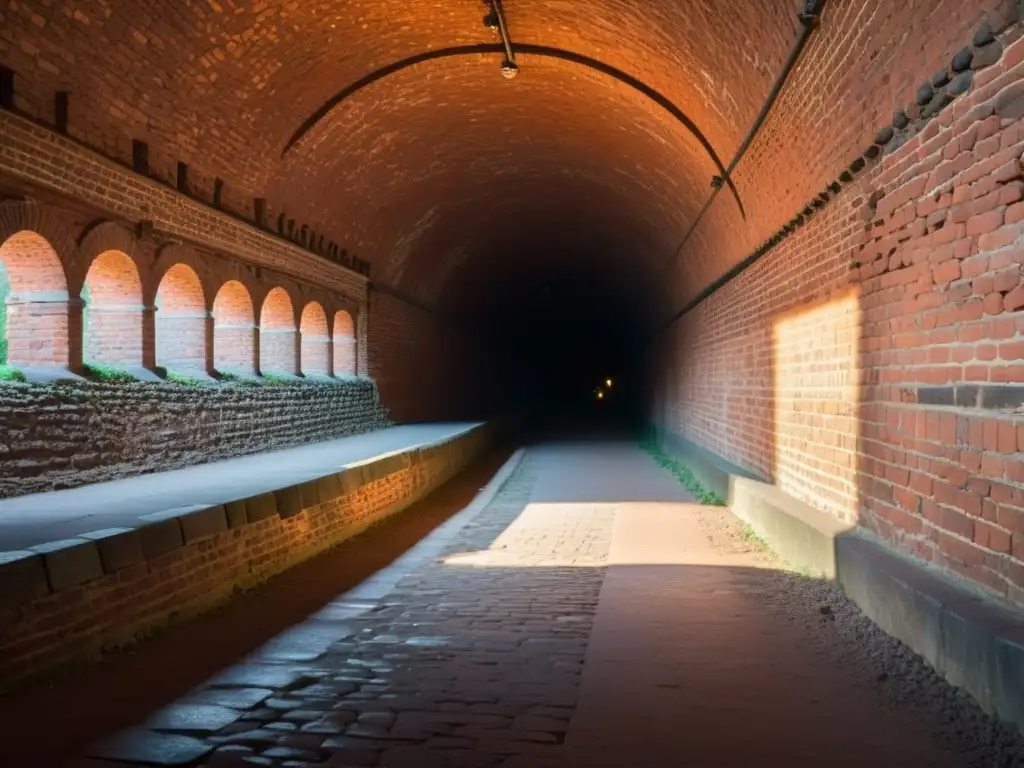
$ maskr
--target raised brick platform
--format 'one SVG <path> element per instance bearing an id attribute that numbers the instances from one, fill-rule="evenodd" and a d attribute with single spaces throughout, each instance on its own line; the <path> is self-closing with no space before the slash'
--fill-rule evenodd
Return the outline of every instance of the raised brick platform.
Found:
<path id="1" fill-rule="evenodd" d="M 61 664 L 94 656 L 169 622 L 200 613 L 231 595 L 320 552 L 418 500 L 456 474 L 487 445 L 494 427 L 477 423 L 400 426 L 372 434 L 53 493 L 32 495 L 0 502 L 0 659 L 0 678 L 8 685 Z"/>

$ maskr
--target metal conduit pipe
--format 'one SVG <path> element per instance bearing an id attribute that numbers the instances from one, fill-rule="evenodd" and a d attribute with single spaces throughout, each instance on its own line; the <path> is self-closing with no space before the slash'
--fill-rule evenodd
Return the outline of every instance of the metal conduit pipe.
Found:
<path id="1" fill-rule="evenodd" d="M 502 72 L 505 77 L 511 79 L 518 73 L 518 66 L 515 60 L 515 57 L 501 0 L 491 0 L 493 11 L 497 18 L 501 37 L 506 51 L 506 59 L 502 64 Z"/>

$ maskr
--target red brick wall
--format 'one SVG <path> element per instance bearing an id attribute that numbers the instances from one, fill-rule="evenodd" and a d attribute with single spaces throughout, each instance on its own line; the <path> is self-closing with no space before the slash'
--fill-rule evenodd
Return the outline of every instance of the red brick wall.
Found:
<path id="1" fill-rule="evenodd" d="M 893 3 L 882 0 L 830 0 L 825 3 L 821 21 L 753 143 L 732 175 L 747 211 L 745 220 L 729 194 L 720 194 L 677 258 L 673 291 L 679 307 L 696 297 L 705 287 L 743 259 L 828 185 L 892 118 L 894 112 L 913 103 L 916 88 L 949 63 L 954 53 L 971 42 L 972 33 L 988 13 L 996 21 L 1016 6 L 1015 0 L 921 0 Z"/>
<path id="2" fill-rule="evenodd" d="M 327 383 L 189 385 L 135 382 L 117 383 L 20 384 L 0 386 L 0 434 L 11 437 L 0 456 L 0 497 L 58 489 L 180 467 L 364 432 L 388 425 L 373 382 L 361 379 Z"/>
<path id="3" fill-rule="evenodd" d="M 1024 604 L 1024 465 L 1018 451 L 1024 448 L 1024 289 L 1022 282 L 1024 220 L 1022 156 L 1024 145 L 1024 42 L 1016 25 L 982 55 L 988 59 L 1007 44 L 1000 62 L 977 70 L 970 90 L 930 120 L 915 120 L 903 145 L 894 144 L 807 223 L 676 323 L 658 341 L 661 368 L 656 417 L 660 424 L 779 484 L 784 490 L 835 516 L 862 524 L 905 550 Z M 873 129 L 828 163 L 837 173 L 871 141 Z M 957 49 L 971 40 L 943 36 L 935 51 Z M 927 79 L 942 64 L 926 58 L 916 81 Z M 915 103 L 912 88 L 902 103 Z"/>
<path id="4" fill-rule="evenodd" d="M 367 329 L 367 372 L 379 387 L 382 401 L 396 421 L 426 421 L 440 419 L 476 418 L 491 413 L 481 399 L 489 394 L 487 368 L 480 356 L 480 346 L 466 329 L 394 296 L 374 291 L 370 296 Z"/>
<path id="5" fill-rule="evenodd" d="M 6 630 L 0 638 L 0 679 L 5 687 L 38 675 L 57 666 L 94 657 L 106 650 L 128 644 L 155 628 L 193 616 L 229 598 L 235 590 L 250 587 L 358 533 L 374 523 L 412 504 L 453 476 L 486 447 L 489 433 L 485 427 L 446 443 L 403 455 L 402 467 L 304 508 L 288 516 L 271 494 L 267 501 L 278 511 L 250 522 L 249 503 L 230 505 L 230 529 L 198 536 L 183 535 L 184 541 L 162 553 L 139 552 L 134 560 L 112 570 L 106 562 L 92 580 L 25 602 L 12 602 L 10 594 L 0 600 L 0 613 Z M 218 507 L 223 522 L 226 512 Z"/>

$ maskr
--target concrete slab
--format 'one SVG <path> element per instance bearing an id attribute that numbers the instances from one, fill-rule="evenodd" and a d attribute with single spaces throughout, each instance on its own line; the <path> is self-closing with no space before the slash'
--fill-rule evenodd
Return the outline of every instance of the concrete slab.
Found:
<path id="1" fill-rule="evenodd" d="M 47 595 L 50 591 L 43 556 L 38 552 L 22 550 L 0 552 L 0 609 L 15 606 Z"/>
<path id="2" fill-rule="evenodd" d="M 142 516 L 140 520 L 141 524 L 139 529 L 144 557 L 149 560 L 183 546 L 184 538 L 179 517 L 181 509 L 173 509 Z"/>
<path id="3" fill-rule="evenodd" d="M 192 541 L 214 535 L 228 530 L 227 517 L 224 505 L 216 505 L 207 507 L 202 506 L 182 513 L 180 518 L 184 540 L 186 544 Z"/>
<path id="4" fill-rule="evenodd" d="M 104 573 L 99 551 L 95 542 L 84 538 L 76 538 L 35 545 L 31 549 L 43 556 L 48 578 L 52 591 L 57 592 L 102 577 Z"/>
<path id="5" fill-rule="evenodd" d="M 277 504 L 276 497 L 273 493 L 268 492 L 251 497 L 244 500 L 246 518 L 246 522 L 251 523 L 257 522 L 279 515 Z"/>
<path id="6" fill-rule="evenodd" d="M 262 498 L 246 505 L 250 521 L 278 513 L 264 494 L 291 485 L 296 485 L 339 471 L 347 464 L 366 461 L 380 455 L 415 447 L 453 436 L 476 427 L 477 423 L 453 422 L 447 423 L 403 425 L 371 433 L 170 471 L 64 490 L 0 500 L 0 551 L 22 550 L 46 542 L 78 537 L 85 533 L 112 528 L 133 528 L 139 526 L 141 516 L 177 507 L 187 507 L 201 504 L 207 507 L 243 499 Z"/>
<path id="7" fill-rule="evenodd" d="M 124 568 L 141 563 L 144 559 L 141 535 L 137 529 L 121 528 L 113 528 L 82 534 L 82 538 L 95 541 L 98 548 L 105 573 L 113 573 Z"/>
<path id="8" fill-rule="evenodd" d="M 66 368 L 58 366 L 19 366 L 18 369 L 25 375 L 26 379 L 29 383 L 51 383 L 57 381 L 80 381 L 85 380 L 81 376 L 72 372 Z"/>
<path id="9" fill-rule="evenodd" d="M 977 590 L 956 582 L 937 569 L 923 565 L 892 551 L 865 535 L 847 535 L 837 539 L 838 579 L 844 590 L 870 618 L 889 634 L 898 638 L 925 658 L 950 682 L 968 691 L 985 710 L 1024 729 L 1024 614 L 999 603 Z"/>

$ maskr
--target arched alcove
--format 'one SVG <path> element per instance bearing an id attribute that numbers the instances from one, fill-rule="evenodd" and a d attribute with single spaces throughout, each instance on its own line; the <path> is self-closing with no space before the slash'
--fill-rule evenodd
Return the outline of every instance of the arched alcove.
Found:
<path id="1" fill-rule="evenodd" d="M 287 291 L 280 287 L 275 287 L 268 293 L 263 302 L 260 315 L 260 353 L 259 366 L 261 373 L 273 373 L 294 375 L 298 373 L 297 358 L 298 354 L 293 302 Z"/>
<path id="2" fill-rule="evenodd" d="M 206 371 L 206 325 L 208 316 L 203 288 L 198 276 L 191 267 L 179 263 L 169 269 L 161 281 L 156 298 L 156 359 L 158 364 L 170 370 Z"/>
<path id="3" fill-rule="evenodd" d="M 86 362 L 120 366 L 138 367 L 143 364 L 142 316 L 144 309 L 140 276 L 133 260 L 122 251 L 110 250 L 100 254 L 94 259 L 86 276 L 82 297 L 85 302 L 83 317 L 84 358 Z"/>

